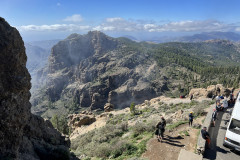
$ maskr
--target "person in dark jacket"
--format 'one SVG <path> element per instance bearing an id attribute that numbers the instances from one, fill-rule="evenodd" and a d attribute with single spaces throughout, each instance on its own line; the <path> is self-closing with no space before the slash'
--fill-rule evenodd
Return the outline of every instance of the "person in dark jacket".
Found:
<path id="1" fill-rule="evenodd" d="M 217 110 L 215 109 L 213 109 L 214 112 L 212 114 L 212 119 L 213 125 L 215 128 L 215 124 L 217 117 Z"/>
<path id="2" fill-rule="evenodd" d="M 164 117 L 162 115 L 161 120 L 162 124 L 163 122 L 164 129 L 166 126 L 166 121 Z"/>
<path id="3" fill-rule="evenodd" d="M 190 112 L 189 115 L 189 127 L 193 125 L 192 124 L 194 116 L 193 117 L 193 112 Z"/>
<path id="4" fill-rule="evenodd" d="M 157 123 L 159 124 L 156 125 L 157 130 L 156 131 L 157 138 L 159 142 L 162 142 L 163 138 L 164 135 L 163 135 L 165 131 L 166 121 L 163 116 L 162 118 L 161 116 L 161 121 Z"/>
<path id="5" fill-rule="evenodd" d="M 207 127 L 203 127 L 203 129 L 201 131 L 202 138 L 205 139 L 208 146 L 208 148 L 210 148 L 210 144 L 211 142 L 209 133 L 207 131 Z"/>
<path id="6" fill-rule="evenodd" d="M 193 96 L 193 94 L 190 95 L 190 99 L 192 102 Z"/>

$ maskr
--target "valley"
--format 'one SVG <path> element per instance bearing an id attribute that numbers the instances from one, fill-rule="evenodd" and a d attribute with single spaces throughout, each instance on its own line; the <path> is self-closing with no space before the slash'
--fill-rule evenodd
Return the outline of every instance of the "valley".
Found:
<path id="1" fill-rule="evenodd" d="M 50 120 L 55 128 L 62 133 L 69 136 L 71 143 L 71 150 L 79 159 L 145 159 L 158 160 L 160 154 L 163 159 L 177 159 L 181 149 L 196 153 L 196 146 L 199 130 L 206 114 L 214 102 L 211 98 L 215 95 L 229 95 L 233 87 L 238 88 L 240 83 L 239 72 L 239 44 L 225 40 L 211 40 L 200 42 L 173 42 L 158 44 L 143 42 L 136 42 L 126 38 L 112 38 L 99 31 L 92 31 L 85 35 L 73 34 L 54 45 L 44 67 L 38 69 L 35 75 L 38 86 L 33 81 L 33 86 L 37 86 L 32 91 L 31 101 L 32 105 L 31 112 Z M 162 144 L 157 142 L 153 135 L 156 124 L 161 116 L 165 116 L 167 122 L 166 141 Z M 187 126 L 189 111 L 193 111 L 196 118 L 193 128 Z M 190 94 L 195 98 L 192 102 L 189 98 Z M 158 148 L 163 148 L 159 153 Z"/>

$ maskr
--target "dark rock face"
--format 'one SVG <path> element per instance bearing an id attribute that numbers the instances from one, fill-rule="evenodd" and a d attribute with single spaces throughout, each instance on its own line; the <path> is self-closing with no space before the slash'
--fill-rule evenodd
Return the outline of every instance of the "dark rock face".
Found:
<path id="1" fill-rule="evenodd" d="M 30 76 L 26 68 L 26 64 L 27 58 L 25 52 L 24 44 L 18 32 L 15 28 L 10 27 L 5 21 L 2 17 L 0 20 L 0 77 L 0 118 L 1 122 L 0 133 L 0 155 L 3 155 L 16 158 L 19 154 L 17 152 L 19 148 L 23 134 L 23 129 L 27 123 L 30 117 L 30 110 L 31 104 L 29 103 L 30 93 L 29 91 L 31 87 L 30 80 Z"/>
<path id="2" fill-rule="evenodd" d="M 31 87 L 30 80 L 31 78 L 26 68 L 26 64 L 27 58 L 25 52 L 24 44 L 18 31 L 7 23 L 4 19 L 0 17 L 0 89 L 0 159 L 22 159 L 27 160 L 47 158 L 48 159 L 53 159 L 59 156 L 68 155 L 68 151 L 69 141 L 65 141 L 65 137 L 61 136 L 59 132 L 54 129 L 51 123 L 47 122 L 40 117 L 31 114 L 30 111 L 31 105 L 29 101 L 31 95 L 29 91 Z"/>

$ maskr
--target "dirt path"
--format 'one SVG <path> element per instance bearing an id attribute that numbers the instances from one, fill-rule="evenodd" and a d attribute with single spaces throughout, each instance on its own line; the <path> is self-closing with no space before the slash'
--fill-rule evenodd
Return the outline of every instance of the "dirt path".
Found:
<path id="1" fill-rule="evenodd" d="M 179 153 L 182 148 L 189 151 L 194 152 L 198 137 L 198 134 L 199 130 L 188 126 L 188 124 L 184 124 L 176 128 L 171 132 L 166 132 L 162 143 L 157 141 L 156 137 L 150 139 L 147 145 L 147 151 L 141 156 L 145 158 L 146 158 L 150 160 L 177 160 L 178 158 Z M 178 133 L 185 130 L 188 132 L 190 136 L 181 135 Z M 199 123 L 199 125 L 204 117 L 200 117 L 200 118 L 194 121 L 194 123 Z"/>

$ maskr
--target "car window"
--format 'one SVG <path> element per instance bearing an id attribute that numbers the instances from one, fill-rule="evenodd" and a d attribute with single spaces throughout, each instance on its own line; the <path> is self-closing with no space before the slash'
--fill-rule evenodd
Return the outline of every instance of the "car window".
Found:
<path id="1" fill-rule="evenodd" d="M 229 127 L 229 130 L 235 133 L 240 135 L 240 121 L 233 118 Z"/>

